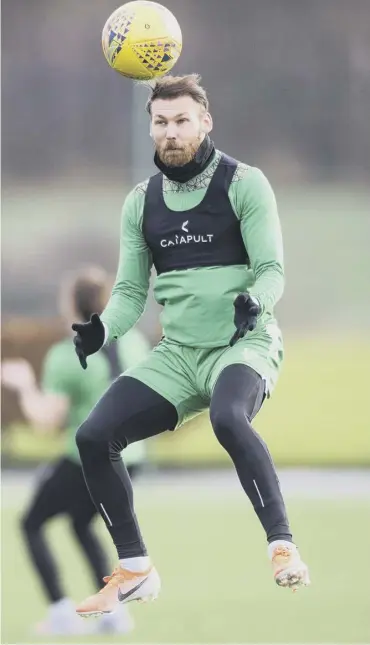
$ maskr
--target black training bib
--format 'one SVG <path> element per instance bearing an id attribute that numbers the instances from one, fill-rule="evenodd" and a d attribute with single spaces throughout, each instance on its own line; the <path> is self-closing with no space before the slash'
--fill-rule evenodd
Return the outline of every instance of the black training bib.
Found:
<path id="1" fill-rule="evenodd" d="M 176 270 L 183 270 L 203 267 L 248 264 L 248 258 L 240 230 L 240 223 L 233 210 L 228 195 L 229 188 L 237 166 L 237 161 L 223 154 L 221 158 L 202 201 L 192 209 L 179 212 L 171 210 L 166 206 L 163 195 L 163 176 L 161 172 L 150 178 L 146 192 L 143 215 L 143 235 L 152 254 L 154 265 L 158 274 Z"/>

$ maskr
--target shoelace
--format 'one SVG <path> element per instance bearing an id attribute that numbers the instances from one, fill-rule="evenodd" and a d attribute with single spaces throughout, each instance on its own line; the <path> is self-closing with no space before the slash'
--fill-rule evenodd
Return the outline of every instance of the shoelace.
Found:
<path id="1" fill-rule="evenodd" d="M 113 585 L 117 586 L 119 583 L 118 579 L 118 575 L 120 575 L 122 579 L 123 577 L 124 579 L 124 573 L 123 569 L 119 568 L 116 568 L 111 575 L 105 576 L 103 578 L 103 582 L 106 583 L 106 586 Z M 98 592 L 101 593 L 104 591 L 105 587 Z"/>
<path id="2" fill-rule="evenodd" d="M 273 562 L 277 556 L 278 558 L 279 556 L 287 558 L 290 557 L 291 553 L 289 549 L 285 547 L 281 546 L 283 547 L 277 547 L 274 553 L 274 555 L 272 559 Z"/>

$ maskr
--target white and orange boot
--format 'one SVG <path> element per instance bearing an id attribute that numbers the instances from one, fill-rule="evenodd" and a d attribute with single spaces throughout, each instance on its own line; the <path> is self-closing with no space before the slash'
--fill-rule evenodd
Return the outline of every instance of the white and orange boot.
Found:
<path id="1" fill-rule="evenodd" d="M 98 592 L 77 605 L 76 610 L 77 614 L 83 617 L 89 617 L 112 613 L 116 610 L 121 603 L 125 603 L 133 601 L 146 602 L 156 599 L 160 591 L 161 585 L 159 575 L 154 567 L 150 566 L 146 571 L 134 572 L 118 566 L 111 575 L 104 578 L 105 586 Z"/>
<path id="2" fill-rule="evenodd" d="M 300 587 L 309 585 L 310 581 L 308 569 L 306 565 L 302 560 L 295 544 L 285 541 L 274 541 L 268 545 L 268 554 L 271 560 L 275 582 L 280 586 L 290 588 L 295 591 Z"/>

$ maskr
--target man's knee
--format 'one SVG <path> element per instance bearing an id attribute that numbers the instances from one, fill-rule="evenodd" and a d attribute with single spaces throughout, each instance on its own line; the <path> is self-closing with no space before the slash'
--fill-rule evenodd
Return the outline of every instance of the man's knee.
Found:
<path id="1" fill-rule="evenodd" d="M 218 405 L 217 402 L 212 402 L 210 410 L 210 419 L 215 435 L 222 446 L 227 450 L 240 442 L 245 443 L 245 435 L 248 431 L 249 421 L 245 414 L 244 406 L 239 401 L 232 401 L 227 406 L 223 405 Z M 244 434 L 244 436 L 241 435 L 241 430 Z"/>
<path id="2" fill-rule="evenodd" d="M 210 418 L 216 436 L 221 444 L 227 449 L 241 444 L 245 447 L 248 436 L 254 433 L 251 422 L 261 406 L 265 397 L 263 380 L 256 372 L 247 366 L 240 364 L 235 364 L 225 368 L 219 377 L 214 390 L 210 408 Z"/>
<path id="3" fill-rule="evenodd" d="M 89 437 L 88 428 L 86 428 L 86 422 L 84 422 L 78 429 L 75 436 L 75 441 L 78 449 L 80 453 L 80 455 L 82 451 L 83 453 L 84 447 L 89 440 L 88 437 Z"/>
<path id="4" fill-rule="evenodd" d="M 85 452 L 86 450 L 90 450 L 97 442 L 96 437 L 99 433 L 96 431 L 98 430 L 92 422 L 91 418 L 89 418 L 81 424 L 76 433 L 75 440 L 80 454 Z M 106 443 L 108 444 L 109 440 L 107 438 Z"/>
<path id="5" fill-rule="evenodd" d="M 113 461 L 120 459 L 120 454 L 125 444 L 119 441 L 111 441 L 109 437 L 104 431 L 104 428 L 97 427 L 89 417 L 77 430 L 75 439 L 82 463 L 86 465 L 87 461 L 100 459 L 103 455 Z"/>

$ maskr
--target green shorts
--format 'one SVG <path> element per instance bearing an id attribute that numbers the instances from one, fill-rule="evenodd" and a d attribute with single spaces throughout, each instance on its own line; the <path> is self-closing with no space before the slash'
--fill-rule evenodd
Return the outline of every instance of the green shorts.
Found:
<path id="1" fill-rule="evenodd" d="M 183 346 L 164 338 L 143 362 L 124 373 L 139 380 L 164 397 L 176 407 L 178 415 L 178 427 L 186 421 L 209 408 L 212 393 L 218 378 L 224 368 L 234 364 L 245 364 L 255 370 L 265 380 L 266 394 L 270 396 L 278 377 L 283 357 L 283 346 L 281 333 L 276 324 L 270 324 L 250 332 L 233 346 L 220 347 L 213 349 L 206 349 Z"/>

